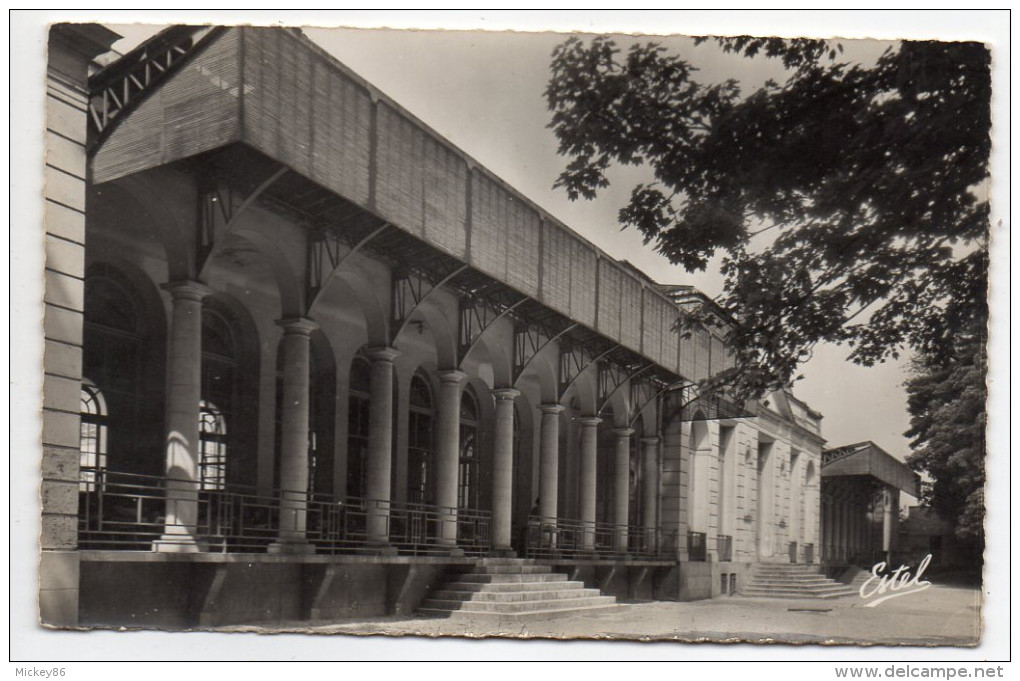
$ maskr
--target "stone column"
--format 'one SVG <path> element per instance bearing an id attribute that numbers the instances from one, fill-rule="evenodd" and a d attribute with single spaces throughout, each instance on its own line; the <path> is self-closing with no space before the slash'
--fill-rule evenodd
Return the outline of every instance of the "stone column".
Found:
<path id="1" fill-rule="evenodd" d="M 642 511 L 645 536 L 645 549 L 653 552 L 657 550 L 657 523 L 658 489 L 659 484 L 658 475 L 658 452 L 659 438 L 655 437 L 641 438 L 642 452 L 642 477 L 643 481 L 642 498 Z"/>
<path id="2" fill-rule="evenodd" d="M 616 527 L 614 533 L 615 547 L 618 552 L 626 552 L 628 548 L 629 505 L 630 459 L 630 437 L 634 431 L 630 428 L 615 428 L 613 432 L 616 436 L 614 463 L 614 512 L 613 516 Z"/>
<path id="3" fill-rule="evenodd" d="M 581 425 L 580 442 L 580 487 L 579 502 L 582 528 L 582 548 L 589 551 L 595 551 L 595 539 L 597 472 L 597 438 L 598 426 L 601 422 L 600 417 L 590 416 L 579 419 Z"/>
<path id="4" fill-rule="evenodd" d="M 892 554 L 895 548 L 896 530 L 896 526 L 898 518 L 898 511 L 899 491 L 891 486 L 886 486 L 884 490 L 883 528 L 883 543 L 882 548 L 886 558 L 889 567 L 893 567 L 891 564 L 892 558 Z"/>
<path id="5" fill-rule="evenodd" d="M 154 543 L 154 550 L 165 552 L 193 552 L 201 550 L 197 540 L 199 473 L 199 406 L 201 398 L 201 363 L 202 301 L 211 291 L 203 284 L 193 281 L 178 281 L 163 286 L 172 295 L 172 312 L 168 343 L 165 462 L 166 478 L 166 517 L 163 537 Z"/>
<path id="6" fill-rule="evenodd" d="M 366 486 L 367 510 L 366 530 L 368 543 L 381 547 L 387 546 L 389 541 L 389 527 L 391 480 L 393 424 L 393 362 L 399 355 L 398 351 L 389 347 L 379 347 L 369 350 L 368 356 L 371 361 L 369 419 L 369 437 L 366 467 Z"/>
<path id="7" fill-rule="evenodd" d="M 280 342 L 283 368 L 282 387 L 280 454 L 280 503 L 278 540 L 267 548 L 269 553 L 314 553 L 314 547 L 307 542 L 306 531 L 308 499 L 310 395 L 310 333 L 318 327 L 309 319 L 299 317 L 280 320 L 276 323 L 285 330 Z"/>
<path id="8" fill-rule="evenodd" d="M 554 548 L 556 544 L 556 520 L 558 513 L 559 428 L 560 414 L 566 409 L 562 404 L 541 404 L 540 459 L 539 501 L 540 527 L 540 543 Z"/>
<path id="9" fill-rule="evenodd" d="M 495 416 L 493 462 L 492 521 L 492 546 L 496 554 L 512 555 L 511 539 L 513 468 L 514 400 L 520 395 L 520 391 L 510 388 L 501 388 L 490 391 L 495 401 Z"/>
<path id="10" fill-rule="evenodd" d="M 452 548 L 456 546 L 457 534 L 457 516 L 459 472 L 459 427 L 461 392 L 461 383 L 466 376 L 464 372 L 457 370 L 439 371 L 440 385 L 436 423 L 436 503 L 439 508 L 439 524 L 438 541 L 440 545 Z"/>

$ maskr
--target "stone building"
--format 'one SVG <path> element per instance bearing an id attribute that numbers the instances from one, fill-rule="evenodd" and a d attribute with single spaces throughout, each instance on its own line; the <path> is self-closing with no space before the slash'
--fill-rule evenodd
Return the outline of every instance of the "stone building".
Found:
<path id="1" fill-rule="evenodd" d="M 702 328 L 683 338 L 673 328 L 692 292 L 664 287 L 575 234 L 293 29 L 170 27 L 126 55 L 95 65 L 117 36 L 96 25 L 58 25 L 51 30 L 47 127 L 45 360 L 40 608 L 45 623 L 182 627 L 412 613 L 443 581 L 494 557 L 525 559 L 619 598 L 694 599 L 738 589 L 756 562 L 818 561 L 820 416 L 786 393 L 746 407 L 699 393 L 698 383 L 731 365 L 720 331 Z"/>
<path id="2" fill-rule="evenodd" d="M 904 464 L 870 441 L 825 450 L 822 454 L 822 558 L 829 571 L 835 573 L 850 567 L 869 569 L 876 563 L 883 561 L 890 564 L 905 557 L 899 546 L 900 493 L 904 492 L 916 498 L 920 496 L 920 477 Z"/>

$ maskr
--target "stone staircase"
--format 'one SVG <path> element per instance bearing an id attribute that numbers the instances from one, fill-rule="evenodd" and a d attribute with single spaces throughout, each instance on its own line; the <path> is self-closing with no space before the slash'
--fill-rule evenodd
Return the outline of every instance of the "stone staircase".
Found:
<path id="1" fill-rule="evenodd" d="M 583 582 L 567 580 L 566 574 L 552 572 L 551 566 L 537 565 L 534 559 L 490 558 L 480 560 L 472 572 L 461 574 L 449 581 L 423 601 L 418 611 L 419 615 L 479 621 L 511 626 L 517 623 L 579 615 L 600 614 L 619 610 L 625 607 L 616 603 L 615 597 L 601 595 L 598 589 L 585 588 Z"/>
<path id="2" fill-rule="evenodd" d="M 803 564 L 759 563 L 755 567 L 752 577 L 740 592 L 742 596 L 760 598 L 805 598 L 828 599 L 857 595 L 857 590 L 848 585 L 825 577 L 817 565 Z"/>

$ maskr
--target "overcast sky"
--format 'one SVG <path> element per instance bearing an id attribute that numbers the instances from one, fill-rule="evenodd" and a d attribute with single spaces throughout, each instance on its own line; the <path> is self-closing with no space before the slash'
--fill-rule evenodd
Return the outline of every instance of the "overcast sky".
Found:
<path id="1" fill-rule="evenodd" d="M 620 169 L 610 174 L 611 186 L 594 201 L 569 201 L 564 192 L 551 187 L 564 166 L 564 159 L 556 154 L 557 138 L 548 127 L 549 115 L 542 94 L 548 80 L 551 51 L 566 38 L 562 33 L 376 30 L 304 27 L 308 37 L 542 207 L 613 256 L 630 261 L 658 282 L 691 284 L 715 297 L 721 290 L 723 280 L 711 265 L 706 272 L 688 273 L 645 246 L 636 230 L 620 230 L 616 214 L 627 202 L 632 185 L 643 177 L 640 169 Z M 904 361 L 865 369 L 846 362 L 847 349 L 821 345 L 803 369 L 804 379 L 796 384 L 794 393 L 824 415 L 823 433 L 832 447 L 870 439 L 901 459 L 909 453 L 909 443 L 902 435 L 909 425 L 903 383 L 906 377 Z M 691 38 L 655 36 L 655 40 L 700 68 L 699 78 L 712 83 L 734 77 L 750 88 L 783 73 L 774 60 L 744 58 L 723 52 L 710 43 L 695 47 Z M 871 62 L 892 43 L 875 40 L 844 41 L 846 59 Z M 126 38 L 114 47 L 125 52 L 154 31 L 153 26 L 109 25 Z M 621 44 L 653 38 L 618 37 Z"/>

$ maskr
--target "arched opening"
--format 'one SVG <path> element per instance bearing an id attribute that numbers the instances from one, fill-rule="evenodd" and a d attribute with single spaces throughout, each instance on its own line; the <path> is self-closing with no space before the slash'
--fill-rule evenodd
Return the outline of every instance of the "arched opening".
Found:
<path id="1" fill-rule="evenodd" d="M 369 422 L 371 367 L 368 361 L 361 357 L 355 357 L 351 364 L 349 383 L 348 406 L 347 476 L 346 491 L 348 497 L 363 498 L 366 494 L 366 482 L 365 475 L 367 463 L 369 440 Z"/>
<path id="2" fill-rule="evenodd" d="M 161 474 L 163 466 L 160 444 L 163 433 L 162 397 L 163 391 L 162 365 L 158 360 L 135 290 L 127 278 L 110 266 L 94 266 L 85 282 L 82 371 L 88 380 L 82 387 L 82 449 L 103 444 L 104 467 L 112 471 L 153 475 Z M 88 480 L 95 480 L 96 466 L 82 466 Z M 102 406 L 102 416 L 85 410 Z M 102 419 L 102 428 L 92 427 L 96 422 L 89 419 Z M 92 441 L 93 435 L 101 439 Z"/>
<path id="3" fill-rule="evenodd" d="M 435 482 L 433 478 L 433 461 L 434 447 L 433 442 L 434 406 L 432 393 L 428 379 L 421 371 L 412 376 L 409 392 L 408 450 L 407 479 L 407 501 L 411 503 L 428 504 L 435 504 Z"/>
<path id="4" fill-rule="evenodd" d="M 756 508 L 757 546 L 758 558 L 766 558 L 772 556 L 776 542 L 774 535 L 775 527 L 773 518 L 774 508 L 774 495 L 775 467 L 772 460 L 773 446 L 773 441 L 760 435 L 757 451 L 757 503 Z"/>
<path id="5" fill-rule="evenodd" d="M 92 382 L 86 379 L 83 383 L 81 390 L 80 423 L 80 461 L 79 490 L 83 492 L 96 491 L 107 465 L 108 409 L 102 393 Z"/>
<path id="6" fill-rule="evenodd" d="M 227 447 L 227 440 L 226 417 L 215 404 L 203 399 L 200 403 L 199 418 L 199 473 L 200 489 L 214 491 L 224 490 L 226 481 Z"/>
<path id="7" fill-rule="evenodd" d="M 229 468 L 228 455 L 234 450 L 233 419 L 238 400 L 238 394 L 236 377 L 238 369 L 237 346 L 231 323 L 223 313 L 206 307 L 203 311 L 202 342 L 201 400 L 199 412 L 199 469 L 201 488 L 205 490 L 221 490 L 225 487 Z"/>
<path id="8" fill-rule="evenodd" d="M 480 472 L 478 440 L 479 430 L 479 409 L 478 402 L 472 387 L 468 385 L 462 393 L 460 409 L 458 499 L 458 507 L 464 509 L 479 507 L 480 479 Z"/>
<path id="9" fill-rule="evenodd" d="M 310 342 L 309 445 L 309 493 L 313 498 L 338 496 L 340 490 L 334 490 L 335 411 L 336 393 L 336 365 L 332 350 L 325 334 L 320 329 L 312 332 Z"/>

